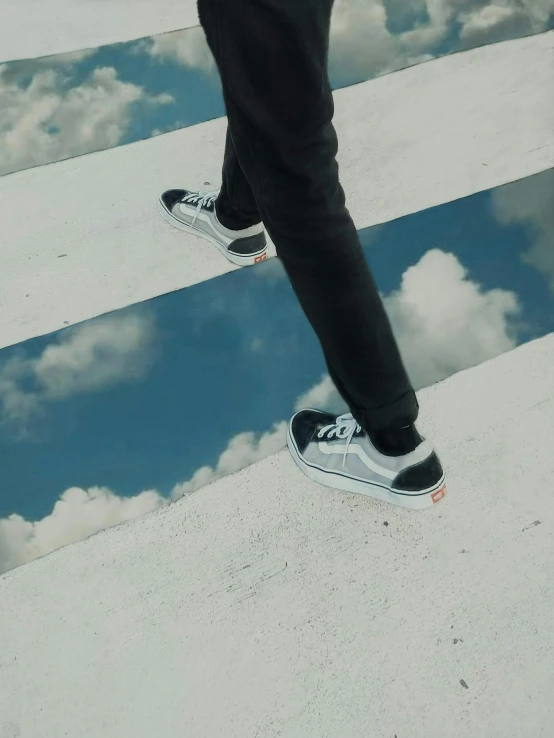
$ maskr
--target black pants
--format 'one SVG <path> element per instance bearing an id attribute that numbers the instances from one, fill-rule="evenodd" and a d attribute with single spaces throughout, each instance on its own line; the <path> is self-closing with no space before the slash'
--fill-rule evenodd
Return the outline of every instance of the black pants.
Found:
<path id="1" fill-rule="evenodd" d="M 224 226 L 239 229 L 263 220 L 303 310 L 320 340 L 331 378 L 359 424 L 368 431 L 408 425 L 417 420 L 418 403 L 403 364 L 391 327 L 364 255 L 339 182 L 336 133 L 332 123 L 334 103 L 327 72 L 330 22 L 333 0 L 198 0 L 199 17 L 220 72 L 228 120 L 222 190 L 215 207 Z"/>

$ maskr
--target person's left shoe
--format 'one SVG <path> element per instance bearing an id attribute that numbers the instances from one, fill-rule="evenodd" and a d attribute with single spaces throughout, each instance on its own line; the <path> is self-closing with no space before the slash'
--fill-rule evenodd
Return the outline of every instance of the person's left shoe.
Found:
<path id="1" fill-rule="evenodd" d="M 339 417 L 316 410 L 302 410 L 293 416 L 289 424 L 287 436 L 288 446 L 294 460 L 309 478 L 328 487 L 361 494 L 412 509 L 428 508 L 442 499 L 446 492 L 444 471 L 431 443 L 425 439 L 411 452 L 401 456 L 389 456 L 378 451 L 368 435 L 357 423 L 350 413 Z"/>
<path id="2" fill-rule="evenodd" d="M 239 266 L 251 266 L 267 259 L 268 249 L 263 222 L 241 230 L 230 230 L 221 224 L 216 211 L 216 202 L 220 190 L 206 191 L 200 190 L 172 189 L 165 192 L 160 196 L 158 205 L 162 217 L 174 227 L 201 237 L 213 243 L 229 261 Z"/>

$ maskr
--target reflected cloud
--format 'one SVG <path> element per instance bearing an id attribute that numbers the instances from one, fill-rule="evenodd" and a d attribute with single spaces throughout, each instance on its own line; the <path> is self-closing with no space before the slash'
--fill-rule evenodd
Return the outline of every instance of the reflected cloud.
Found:
<path id="1" fill-rule="evenodd" d="M 67 69 L 46 68 L 34 73 L 25 87 L 22 79 L 10 81 L 5 65 L 0 67 L 0 174 L 48 163 L 118 145 L 130 127 L 134 108 L 138 102 L 152 106 L 164 106 L 174 101 L 168 93 L 150 95 L 139 85 L 122 81 L 113 67 L 95 68 L 80 84 L 72 86 Z"/>
<path id="2" fill-rule="evenodd" d="M 412 381 L 416 389 L 427 387 L 444 379 L 459 371 L 469 368 L 516 347 L 519 338 L 514 318 L 519 316 L 521 309 L 517 296 L 512 290 L 488 289 L 468 278 L 468 271 L 454 254 L 434 249 L 425 254 L 422 259 L 403 274 L 400 288 L 385 298 L 385 303 Z"/>
<path id="3" fill-rule="evenodd" d="M 185 66 L 202 70 L 211 73 L 217 73 L 215 61 L 208 46 L 202 27 L 198 26 L 185 31 L 162 34 L 146 40 L 140 40 L 132 50 L 132 54 L 141 51 L 148 53 L 155 60 L 164 62 L 173 61 Z"/>
<path id="4" fill-rule="evenodd" d="M 200 26 L 134 41 L 34 60 L 9 62 L 0 67 L 0 175 L 140 140 L 225 115 L 218 71 Z M 332 17 L 330 46 L 329 73 L 333 89 L 351 85 L 444 55 L 486 44 L 554 29 L 554 0 L 362 0 L 337 0 Z"/>
<path id="5" fill-rule="evenodd" d="M 337 0 L 333 17 L 331 51 L 331 78 L 343 85 L 359 82 L 446 54 L 544 31 L 552 27 L 554 0 L 501 0 L 494 2 L 486 0 L 357 0 Z"/>
<path id="6" fill-rule="evenodd" d="M 493 358 L 517 346 L 520 340 L 514 319 L 522 311 L 517 296 L 513 291 L 497 289 L 487 290 L 468 278 L 468 272 L 455 255 L 434 248 L 425 254 L 420 261 L 405 271 L 399 289 L 384 298 L 384 303 L 414 388 L 418 390 L 443 380 L 458 372 Z M 294 409 L 299 410 L 305 407 L 340 413 L 345 410 L 345 405 L 327 374 L 320 381 L 299 398 Z"/>
<path id="7" fill-rule="evenodd" d="M 547 30 L 550 26 L 554 7 L 552 0 L 501 0 L 493 3 L 484 2 L 474 3 L 472 7 L 463 10 L 459 13 L 460 29 L 460 38 L 459 45 L 460 49 L 467 49 L 484 44 L 500 42 L 509 38 L 516 38 Z"/>
<path id="8" fill-rule="evenodd" d="M 286 431 L 287 423 L 283 421 L 276 424 L 270 431 L 260 434 L 253 432 L 243 432 L 232 438 L 224 452 L 222 453 L 214 467 L 205 466 L 197 470 L 190 480 L 176 485 L 171 494 L 173 500 L 194 492 L 224 476 L 232 474 L 257 461 L 261 460 L 283 448 L 286 442 Z"/>
<path id="9" fill-rule="evenodd" d="M 155 326 L 153 317 L 143 314 L 130 314 L 123 316 L 115 314 L 65 330 L 36 357 L 27 357 L 24 352 L 19 352 L 0 365 L 0 426 L 19 436 L 28 437 L 31 432 L 30 425 L 45 404 L 68 399 L 74 396 L 104 390 L 120 383 L 141 380 L 150 369 L 155 359 Z"/>
<path id="10" fill-rule="evenodd" d="M 98 532 L 145 515 L 167 505 L 170 501 L 153 491 L 145 491 L 133 497 L 120 497 L 107 488 L 94 487 L 90 489 L 70 488 L 63 493 L 55 504 L 50 514 L 37 521 L 26 520 L 23 516 L 15 514 L 0 520 L 0 575 L 16 567 L 32 561 L 72 543 L 82 540 Z"/>

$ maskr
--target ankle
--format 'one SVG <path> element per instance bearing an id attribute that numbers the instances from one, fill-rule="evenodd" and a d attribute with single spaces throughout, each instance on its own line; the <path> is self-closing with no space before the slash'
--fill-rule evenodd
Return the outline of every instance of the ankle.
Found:
<path id="1" fill-rule="evenodd" d="M 423 441 L 414 424 L 401 428 L 393 428 L 381 429 L 369 432 L 368 434 L 372 443 L 377 450 L 384 455 L 391 456 L 402 456 L 410 453 L 416 449 Z"/>
<path id="2" fill-rule="evenodd" d="M 215 205 L 215 214 L 221 225 L 228 230 L 239 231 L 247 229 L 259 223 L 259 219 L 255 220 L 251 217 L 246 217 L 236 213 L 230 214 L 224 210 L 222 211 L 221 207 L 216 200 Z"/>

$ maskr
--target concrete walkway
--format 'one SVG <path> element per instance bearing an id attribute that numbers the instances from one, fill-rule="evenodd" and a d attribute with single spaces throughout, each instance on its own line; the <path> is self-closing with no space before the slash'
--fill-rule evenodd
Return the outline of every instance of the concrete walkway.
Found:
<path id="1" fill-rule="evenodd" d="M 449 738 L 551 738 L 554 721 L 554 535 L 554 333 L 421 392 L 421 429 L 435 440 L 449 475 L 447 498 L 430 511 L 414 513 L 320 487 L 304 478 L 284 451 L 139 520 L 112 528 L 0 576 L 0 738 Z M 218 178 L 226 122 L 221 119 L 136 144 L 4 177 L 0 182 L 0 348 L 230 271 L 224 260 L 168 228 L 157 218 L 155 201 L 160 188 Z M 441 59 L 336 93 L 342 179 L 359 229 L 532 174 L 554 166 L 554 111 L 551 95 L 554 32 Z M 90 35 L 73 34 L 67 0 L 56 0 L 56 12 L 67 12 L 58 38 L 42 31 L 38 3 L 32 32 L 8 53 L 33 56 L 121 39 L 122 30 L 98 15 L 99 4 L 85 3 L 92 17 L 78 26 Z M 128 38 L 184 25 L 173 10 L 194 13 L 193 3 L 181 1 L 124 19 Z M 11 33 L 0 30 L 0 47 L 26 17 L 30 2 L 11 7 Z M 117 17 L 128 3 L 116 0 L 103 8 Z M 33 192 L 33 207 L 21 213 Z"/>
<path id="2" fill-rule="evenodd" d="M 534 738 L 551 735 L 554 718 L 554 591 L 551 585 L 554 568 L 553 446 L 554 430 L 554 333 L 421 392 L 422 429 L 435 439 L 449 473 L 449 496 L 429 512 L 414 513 L 356 496 L 321 488 L 303 477 L 284 451 L 142 519 L 113 528 L 0 576 L 0 735 L 4 738 L 152 738 L 211 737 L 352 738 Z"/>
<path id="3" fill-rule="evenodd" d="M 38 57 L 82 50 L 191 27 L 199 23 L 196 0 L 165 0 L 159 3 L 148 0 L 64 0 L 21 0 L 14 2 L 6 0 L 2 8 L 2 22 L 0 26 L 0 63 L 12 60 Z"/>

